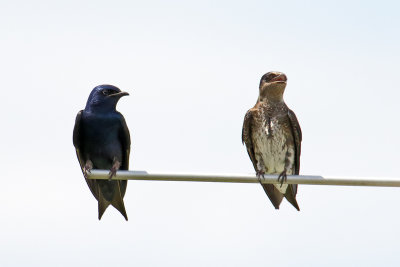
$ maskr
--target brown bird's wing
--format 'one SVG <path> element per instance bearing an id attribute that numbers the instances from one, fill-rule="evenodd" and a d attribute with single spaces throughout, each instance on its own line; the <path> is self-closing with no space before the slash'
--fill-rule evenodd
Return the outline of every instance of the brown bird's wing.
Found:
<path id="1" fill-rule="evenodd" d="M 294 140 L 295 152 L 295 170 L 294 174 L 298 175 L 300 170 L 300 160 L 301 148 L 302 134 L 301 129 L 299 123 L 295 114 L 292 110 L 288 109 L 288 115 Z"/>
<path id="2" fill-rule="evenodd" d="M 84 168 L 86 161 L 83 154 L 82 155 L 81 144 L 81 140 L 80 136 L 81 130 L 81 119 L 83 110 L 81 110 L 77 114 L 73 132 L 73 143 L 76 150 L 76 154 L 83 174 L 84 174 Z M 95 180 L 85 178 L 86 181 L 92 193 L 97 200 L 98 198 L 98 186 Z"/>
<path id="3" fill-rule="evenodd" d="M 295 159 L 294 174 L 297 175 L 299 174 L 300 166 L 301 142 L 302 140 L 302 134 L 301 129 L 295 114 L 292 110 L 288 109 L 288 116 L 290 124 L 292 134 L 294 142 L 295 155 Z M 287 190 L 285 194 L 286 199 L 298 210 L 300 210 L 295 197 L 297 193 L 298 185 L 296 184 L 291 184 L 293 185 L 289 185 Z"/>
<path id="4" fill-rule="evenodd" d="M 242 131 L 242 143 L 246 144 L 247 151 L 252 162 L 256 172 L 260 171 L 257 168 L 257 161 L 255 155 L 254 148 L 252 140 L 252 133 L 254 125 L 254 119 L 253 121 L 254 112 L 258 112 L 255 108 L 248 110 L 245 116 Z M 269 198 L 275 208 L 275 209 L 279 209 L 280 204 L 283 198 L 283 194 L 278 191 L 273 184 L 261 184 L 265 192 Z"/>
<path id="5" fill-rule="evenodd" d="M 257 162 L 255 156 L 253 144 L 252 139 L 252 132 L 253 118 L 253 114 L 256 110 L 250 109 L 250 111 L 249 109 L 245 115 L 242 130 L 242 143 L 246 145 L 246 148 L 249 156 L 253 164 L 254 169 L 257 171 Z"/>

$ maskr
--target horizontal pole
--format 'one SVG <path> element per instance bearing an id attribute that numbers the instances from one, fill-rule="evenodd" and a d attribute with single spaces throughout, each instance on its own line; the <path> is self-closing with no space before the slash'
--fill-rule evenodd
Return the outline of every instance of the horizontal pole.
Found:
<path id="1" fill-rule="evenodd" d="M 112 180 L 141 180 L 164 181 L 186 181 L 209 182 L 250 183 L 259 183 L 259 181 L 255 174 L 216 174 L 194 173 L 165 173 L 141 171 L 121 171 L 123 170 L 117 172 L 116 176 L 113 176 Z M 288 175 L 285 183 L 290 184 L 326 185 L 355 186 L 368 186 L 391 187 L 400 187 L 400 178 L 369 178 L 347 177 L 318 176 L 312 175 Z M 109 170 L 93 170 L 88 175 L 87 179 L 109 179 Z M 264 178 L 260 180 L 264 184 L 276 184 L 278 183 L 277 179 L 278 175 L 264 175 Z"/>

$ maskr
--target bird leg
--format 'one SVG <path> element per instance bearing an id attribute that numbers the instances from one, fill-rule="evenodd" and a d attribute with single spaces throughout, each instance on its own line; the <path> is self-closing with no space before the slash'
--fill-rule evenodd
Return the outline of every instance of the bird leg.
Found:
<path id="1" fill-rule="evenodd" d="M 286 182 L 287 180 L 286 168 L 279 176 L 278 176 L 278 180 L 277 178 L 278 183 L 281 182 L 281 186 L 282 188 L 283 182 Z"/>
<path id="2" fill-rule="evenodd" d="M 93 168 L 93 164 L 91 160 L 87 160 L 83 169 L 85 179 L 86 177 L 87 179 L 88 173 L 91 173 L 91 171 Z"/>
<path id="3" fill-rule="evenodd" d="M 111 180 L 113 176 L 116 176 L 116 173 L 119 168 L 120 168 L 121 164 L 115 156 L 113 160 L 113 165 L 111 169 L 110 168 L 109 177 L 109 181 Z"/>
<path id="4" fill-rule="evenodd" d="M 264 181 L 265 179 L 264 174 L 266 173 L 262 170 L 258 170 L 256 171 L 256 175 L 258 179 L 258 182 L 259 180 L 260 184 L 262 184 L 261 181 L 261 177 Z"/>

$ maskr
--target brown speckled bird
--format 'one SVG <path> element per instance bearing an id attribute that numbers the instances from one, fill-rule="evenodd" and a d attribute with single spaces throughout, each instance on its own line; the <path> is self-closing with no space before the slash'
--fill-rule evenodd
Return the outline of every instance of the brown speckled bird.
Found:
<path id="1" fill-rule="evenodd" d="M 269 72 L 262 76 L 259 88 L 259 96 L 257 102 L 254 107 L 247 111 L 244 120 L 242 132 L 242 141 L 246 146 L 250 158 L 256 171 L 257 177 L 261 180 L 264 174 L 278 174 L 278 181 L 282 184 L 261 184 L 275 208 L 278 209 L 284 196 L 297 210 L 300 210 L 296 200 L 298 184 L 287 185 L 282 183 L 287 180 L 287 175 L 298 175 L 300 167 L 300 160 L 302 133 L 297 119 L 293 111 L 288 108 L 283 99 L 283 94 L 285 90 L 287 82 L 287 78 L 284 73 L 273 71 L 275 72 Z"/>

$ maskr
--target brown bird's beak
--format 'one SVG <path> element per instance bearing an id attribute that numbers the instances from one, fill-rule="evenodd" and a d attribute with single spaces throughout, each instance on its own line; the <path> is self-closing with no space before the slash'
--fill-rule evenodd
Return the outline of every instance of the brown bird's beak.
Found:
<path id="1" fill-rule="evenodd" d="M 281 74 L 271 80 L 271 82 L 285 82 L 285 83 L 287 82 L 287 78 L 285 74 L 281 73 Z"/>
<path id="2" fill-rule="evenodd" d="M 118 97 L 129 96 L 129 94 L 130 93 L 126 92 L 121 91 L 121 92 L 115 94 L 109 95 L 113 97 Z"/>

